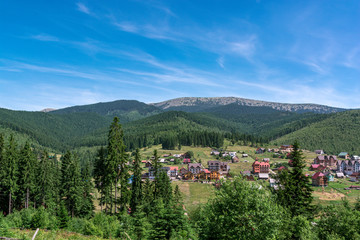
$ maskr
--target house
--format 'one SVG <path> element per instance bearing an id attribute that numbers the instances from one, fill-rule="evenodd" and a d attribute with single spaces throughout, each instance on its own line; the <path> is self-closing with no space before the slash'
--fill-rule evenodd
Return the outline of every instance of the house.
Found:
<path id="1" fill-rule="evenodd" d="M 173 157 L 178 158 L 180 158 L 184 155 L 182 154 L 174 154 Z"/>
<path id="2" fill-rule="evenodd" d="M 208 169 L 204 169 L 198 174 L 198 178 L 201 179 L 210 179 L 210 175 L 211 173 Z"/>
<path id="3" fill-rule="evenodd" d="M 292 151 L 293 146 L 291 145 L 282 145 L 280 148 L 280 150 L 291 151 Z"/>
<path id="4" fill-rule="evenodd" d="M 310 169 L 314 171 L 322 170 L 322 166 L 321 168 L 320 164 L 311 164 Z"/>
<path id="5" fill-rule="evenodd" d="M 339 178 L 344 178 L 345 177 L 343 173 L 341 172 L 336 172 L 336 177 Z"/>
<path id="6" fill-rule="evenodd" d="M 239 158 L 236 156 L 234 157 L 232 157 L 232 163 L 236 163 L 239 162 Z"/>
<path id="7" fill-rule="evenodd" d="M 255 161 L 252 166 L 253 168 L 253 173 L 257 174 L 258 173 L 269 173 L 270 164 L 267 162 L 261 162 Z"/>
<path id="8" fill-rule="evenodd" d="M 267 173 L 259 173 L 258 176 L 259 179 L 263 179 L 267 180 L 269 178 L 269 174 Z"/>
<path id="9" fill-rule="evenodd" d="M 149 179 L 154 179 L 155 177 L 155 171 L 154 167 L 149 167 Z M 170 179 L 170 167 L 162 167 L 158 170 L 165 172 L 168 176 Z"/>
<path id="10" fill-rule="evenodd" d="M 152 167 L 152 162 L 150 161 L 146 161 L 145 166 L 147 168 Z"/>
<path id="11" fill-rule="evenodd" d="M 322 172 L 319 172 L 315 173 L 312 177 L 312 185 L 315 186 L 327 186 L 328 184 L 328 179 Z"/>
<path id="12" fill-rule="evenodd" d="M 262 154 L 267 150 L 264 148 L 257 148 L 255 152 L 257 154 Z"/>
<path id="13" fill-rule="evenodd" d="M 355 155 L 351 157 L 351 160 L 360 160 L 360 156 Z"/>
<path id="14" fill-rule="evenodd" d="M 229 167 L 228 162 L 214 161 L 208 161 L 208 169 L 211 171 L 216 171 L 227 172 L 225 173 L 229 172 L 230 168 L 230 165 Z"/>
<path id="15" fill-rule="evenodd" d="M 270 162 L 270 158 L 263 158 L 263 160 L 261 161 L 266 162 Z"/>
<path id="16" fill-rule="evenodd" d="M 210 179 L 213 180 L 219 180 L 220 178 L 220 173 L 217 171 L 213 171 L 215 170 L 211 171 L 210 175 Z"/>
<path id="17" fill-rule="evenodd" d="M 325 154 L 324 153 L 324 151 L 322 150 L 315 150 L 315 153 L 319 155 Z"/>
<path id="18" fill-rule="evenodd" d="M 211 151 L 211 155 L 213 155 L 217 156 L 221 153 L 219 151 L 213 150 Z"/>
<path id="19" fill-rule="evenodd" d="M 339 158 L 348 159 L 350 158 L 348 153 L 346 152 L 341 152 L 338 156 Z"/>
<path id="20" fill-rule="evenodd" d="M 271 178 L 269 179 L 270 187 L 274 187 L 276 184 L 278 182 L 274 179 Z"/>
<path id="21" fill-rule="evenodd" d="M 337 161 L 338 161 L 336 156 L 334 155 L 329 156 L 325 155 L 321 155 L 317 156 L 314 160 L 314 164 L 318 164 L 322 166 L 328 167 L 328 166 L 332 167 L 330 166 L 336 166 Z"/>
<path id="22" fill-rule="evenodd" d="M 171 156 L 171 154 L 164 154 L 163 157 L 166 158 Z"/>
<path id="23" fill-rule="evenodd" d="M 187 164 L 191 163 L 191 159 L 187 158 L 186 157 L 183 161 L 183 164 Z"/>
<path id="24" fill-rule="evenodd" d="M 250 176 L 251 174 L 251 172 L 249 171 L 243 171 L 242 174 L 244 176 Z"/>
<path id="25" fill-rule="evenodd" d="M 178 175 L 183 176 L 189 171 L 185 168 L 183 166 L 179 171 Z"/>
<path id="26" fill-rule="evenodd" d="M 186 180 L 193 180 L 194 178 L 194 174 L 191 172 L 189 171 L 182 177 Z"/>
<path id="27" fill-rule="evenodd" d="M 229 155 L 232 157 L 236 157 L 236 152 L 229 152 Z"/>
<path id="28" fill-rule="evenodd" d="M 162 158 L 158 161 L 161 163 L 165 163 L 167 161 L 163 158 Z"/>
<path id="29" fill-rule="evenodd" d="M 360 173 L 358 172 L 354 173 L 353 172 L 350 176 L 350 181 L 354 182 L 358 182 L 360 179 Z"/>
<path id="30" fill-rule="evenodd" d="M 170 177 L 173 177 L 174 178 L 178 176 L 178 172 L 179 172 L 178 166 L 171 166 L 170 169 Z"/>
<path id="31" fill-rule="evenodd" d="M 327 177 L 328 181 L 329 182 L 334 181 L 334 174 L 330 172 L 327 172 L 323 174 Z"/>
<path id="32" fill-rule="evenodd" d="M 246 153 L 242 154 L 243 159 L 244 157 L 248 157 L 248 154 L 244 154 Z"/>
<path id="33" fill-rule="evenodd" d="M 201 163 L 189 163 L 188 166 L 188 171 L 189 171 L 195 175 L 196 174 L 200 173 L 201 169 L 202 171 L 202 167 Z"/>

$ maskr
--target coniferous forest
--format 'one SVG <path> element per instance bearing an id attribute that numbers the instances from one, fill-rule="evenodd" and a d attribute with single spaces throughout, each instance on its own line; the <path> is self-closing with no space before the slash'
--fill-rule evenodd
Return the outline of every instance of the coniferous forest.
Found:
<path id="1" fill-rule="evenodd" d="M 173 188 L 167 174 L 161 170 L 158 153 L 154 151 L 153 166 L 155 179 L 141 180 L 140 153 L 138 147 L 131 155 L 126 151 L 124 131 L 116 116 L 108 129 L 108 138 L 106 147 L 100 148 L 94 160 L 80 164 L 79 155 L 67 150 L 60 159 L 31 147 L 28 143 L 19 146 L 12 135 L 6 139 L 0 134 L 0 198 L 0 208 L 3 213 L 0 218 L 0 236 L 13 237 L 12 228 L 63 230 L 106 238 L 131 239 L 358 239 L 360 235 L 360 201 L 354 207 L 344 200 L 341 205 L 324 207 L 313 205 L 309 181 L 304 172 L 304 160 L 298 143 L 296 141 L 291 156 L 293 167 L 290 171 L 282 171 L 278 178 L 280 189 L 275 192 L 256 182 L 247 182 L 240 175 L 219 183 L 219 187 L 214 196 L 204 205 L 200 205 L 195 211 L 189 212 L 184 208 L 182 195 L 178 186 Z"/>

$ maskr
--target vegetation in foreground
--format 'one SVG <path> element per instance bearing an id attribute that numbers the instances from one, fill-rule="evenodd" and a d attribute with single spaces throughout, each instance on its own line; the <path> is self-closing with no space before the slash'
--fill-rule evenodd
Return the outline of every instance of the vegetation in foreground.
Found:
<path id="1" fill-rule="evenodd" d="M 47 229 L 57 233 L 59 229 L 105 238 L 134 239 L 310 239 L 359 239 L 360 207 L 359 202 L 352 208 L 345 199 L 342 205 L 317 209 L 313 207 L 309 182 L 304 173 L 304 159 L 296 142 L 291 156 L 295 167 L 279 176 L 279 182 L 282 187 L 279 192 L 272 192 L 266 186 L 253 182 L 247 182 L 237 176 L 230 180 L 221 182 L 220 187 L 213 198 L 190 213 L 186 213 L 183 207 L 183 198 L 178 187 L 172 188 L 169 178 L 161 171 L 156 150 L 154 154 L 154 180 L 141 182 L 140 155 L 138 150 L 131 156 L 126 155 L 121 126 L 115 117 L 110 129 L 107 149 L 100 149 L 95 166 L 95 186 L 100 194 L 101 212 L 94 214 L 93 189 L 89 167 L 80 169 L 79 160 L 75 153 L 67 152 L 60 162 L 46 154 L 36 155 L 27 143 L 20 151 L 12 137 L 6 142 L 0 137 L 1 210 L 6 216 L 0 216 L 0 236 L 27 238 L 11 228 L 33 229 L 38 228 Z M 127 166 L 127 161 L 134 162 Z"/>

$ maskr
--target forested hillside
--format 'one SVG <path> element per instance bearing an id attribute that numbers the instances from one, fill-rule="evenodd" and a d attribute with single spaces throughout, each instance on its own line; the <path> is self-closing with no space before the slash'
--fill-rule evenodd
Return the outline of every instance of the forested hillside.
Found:
<path id="1" fill-rule="evenodd" d="M 343 151 L 348 152 L 351 154 L 360 154 L 360 110 L 353 110 L 345 112 L 338 113 L 322 121 L 314 123 L 304 128 L 284 136 L 274 141 L 278 144 L 285 144 L 294 141 L 296 138 L 300 142 L 305 149 L 313 150 L 318 149 L 322 149 L 329 154 L 338 154 Z"/>
<path id="2" fill-rule="evenodd" d="M 117 101 L 109 102 L 92 104 L 88 105 L 76 106 L 66 108 L 57 110 L 50 112 L 53 114 L 80 113 L 96 113 L 100 115 L 110 117 L 111 119 L 117 115 L 120 119 L 121 123 L 137 120 L 142 118 L 154 115 L 162 112 L 162 110 L 154 106 L 150 105 L 134 100 L 119 100 Z"/>

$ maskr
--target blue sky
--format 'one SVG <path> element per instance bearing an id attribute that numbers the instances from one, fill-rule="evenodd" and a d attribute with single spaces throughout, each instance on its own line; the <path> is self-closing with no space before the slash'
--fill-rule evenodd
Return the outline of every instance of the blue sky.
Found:
<path id="1" fill-rule="evenodd" d="M 315 103 L 348 108 L 360 108 L 360 0 L 320 1 L 291 1 L 244 0 L 240 1 L 182 0 L 154 1 L 150 0 L 116 1 L 25 1 L 0 1 L 0 107 L 19 110 L 40 110 L 48 107 L 57 108 L 123 99 L 134 99 L 149 103 L 180 97 L 209 97 L 232 96 L 268 101 L 298 103 Z"/>

